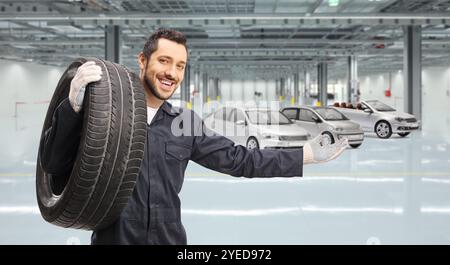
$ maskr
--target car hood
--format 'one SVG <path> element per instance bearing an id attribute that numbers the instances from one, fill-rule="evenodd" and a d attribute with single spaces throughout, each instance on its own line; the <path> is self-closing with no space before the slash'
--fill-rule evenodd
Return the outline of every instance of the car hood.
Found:
<path id="1" fill-rule="evenodd" d="M 341 128 L 344 130 L 356 130 L 360 129 L 360 125 L 356 123 L 349 120 L 341 120 L 337 121 L 325 121 L 328 123 L 333 126 L 337 128 Z"/>
<path id="2" fill-rule="evenodd" d="M 256 125 L 260 133 L 266 133 L 276 135 L 294 136 L 295 135 L 308 135 L 307 131 L 303 128 L 296 124 L 288 124 L 286 125 Z"/>
<path id="3" fill-rule="evenodd" d="M 391 112 L 380 112 L 381 114 L 386 115 L 392 115 L 393 118 L 398 117 L 406 119 L 409 118 L 415 118 L 415 116 L 410 114 L 398 111 L 393 111 Z"/>

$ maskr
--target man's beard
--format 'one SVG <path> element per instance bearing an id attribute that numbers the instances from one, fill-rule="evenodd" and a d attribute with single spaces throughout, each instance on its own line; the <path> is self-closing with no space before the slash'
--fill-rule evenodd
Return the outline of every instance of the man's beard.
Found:
<path id="1" fill-rule="evenodd" d="M 147 72 L 147 66 L 144 73 L 144 81 L 148 88 L 149 92 L 155 96 L 157 98 L 161 100 L 166 100 L 170 98 L 172 98 L 171 97 L 175 91 L 175 88 L 172 92 L 168 97 L 163 97 L 157 90 L 155 86 L 147 76 L 146 74 Z"/>

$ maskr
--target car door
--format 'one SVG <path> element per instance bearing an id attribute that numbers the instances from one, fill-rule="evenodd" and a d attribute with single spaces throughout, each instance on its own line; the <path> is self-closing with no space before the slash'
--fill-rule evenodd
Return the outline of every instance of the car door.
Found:
<path id="1" fill-rule="evenodd" d="M 225 128 L 226 134 L 225 136 L 235 142 L 236 140 L 236 133 L 235 129 L 236 129 L 235 123 L 236 109 L 234 108 L 226 108 L 225 115 L 226 119 L 225 120 Z"/>
<path id="2" fill-rule="evenodd" d="M 306 130 L 313 136 L 317 135 L 319 132 L 318 124 L 315 122 L 313 117 L 318 118 L 311 110 L 301 108 L 299 114 L 299 119 L 295 122 L 298 124 Z"/>
<path id="3" fill-rule="evenodd" d="M 222 108 L 220 109 L 214 113 L 213 120 L 211 123 L 211 129 L 218 133 L 218 134 L 223 135 L 225 134 L 225 108 Z"/>
<path id="4" fill-rule="evenodd" d="M 235 143 L 245 146 L 247 140 L 249 136 L 249 124 L 244 113 L 241 109 L 235 109 Z"/>
<path id="5" fill-rule="evenodd" d="M 373 121 L 375 115 L 372 113 L 365 112 L 364 110 L 368 109 L 370 110 L 371 109 L 367 104 L 363 103 L 361 103 L 362 110 L 357 110 L 353 111 L 357 114 L 353 115 L 355 116 L 355 121 L 359 123 L 363 129 L 363 130 L 368 131 L 372 131 L 374 126 Z"/>

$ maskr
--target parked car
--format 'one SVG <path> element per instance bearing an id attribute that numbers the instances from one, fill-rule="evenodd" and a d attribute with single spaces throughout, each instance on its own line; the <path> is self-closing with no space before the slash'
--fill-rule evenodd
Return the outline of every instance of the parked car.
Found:
<path id="1" fill-rule="evenodd" d="M 300 107 L 290 107 L 282 109 L 282 113 L 305 129 L 314 137 L 320 133 L 324 135 L 325 144 L 335 143 L 335 134 L 339 139 L 343 138 L 347 138 L 349 144 L 352 148 L 356 148 L 360 146 L 364 139 L 364 133 L 359 124 L 356 123 L 349 120 L 345 115 L 333 108 L 325 107 L 311 107 L 304 106 Z"/>
<path id="2" fill-rule="evenodd" d="M 279 111 L 266 109 L 250 109 L 235 107 L 223 107 L 209 115 L 204 120 L 205 125 L 213 131 L 230 139 L 237 144 L 245 146 L 250 149 L 260 149 L 298 148 L 302 147 L 311 137 L 307 131 L 294 123 Z"/>
<path id="3" fill-rule="evenodd" d="M 419 129 L 419 122 L 413 115 L 399 111 L 377 100 L 365 100 L 367 101 L 362 101 L 354 106 L 352 104 L 342 103 L 341 104 L 335 103 L 334 108 L 340 111 L 353 121 L 359 123 L 364 131 L 371 132 L 375 132 L 379 138 L 385 139 L 390 138 L 393 133 L 396 133 L 402 137 L 405 137 L 415 130 Z"/>

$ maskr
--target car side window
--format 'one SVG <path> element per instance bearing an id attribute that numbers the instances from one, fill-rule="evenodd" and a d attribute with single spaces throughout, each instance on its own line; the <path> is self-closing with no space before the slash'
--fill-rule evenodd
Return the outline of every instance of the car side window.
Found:
<path id="1" fill-rule="evenodd" d="M 300 115 L 299 120 L 309 122 L 314 122 L 313 117 L 313 116 L 317 117 L 312 111 L 304 109 L 301 109 L 300 111 Z"/>
<path id="2" fill-rule="evenodd" d="M 227 108 L 226 111 L 226 120 L 231 122 L 235 122 L 235 117 L 236 109 L 232 108 Z"/>
<path id="3" fill-rule="evenodd" d="M 225 112 L 223 107 L 222 109 L 218 110 L 214 115 L 214 119 L 217 120 L 224 120 L 225 118 L 225 114 L 224 116 Z"/>
<path id="4" fill-rule="evenodd" d="M 291 119 L 297 120 L 297 111 L 298 113 L 297 109 L 285 109 L 283 112 L 283 114 L 287 116 L 290 120 Z"/>
<path id="5" fill-rule="evenodd" d="M 236 121 L 237 121 L 241 120 L 246 121 L 244 113 L 240 110 L 236 110 Z"/>

